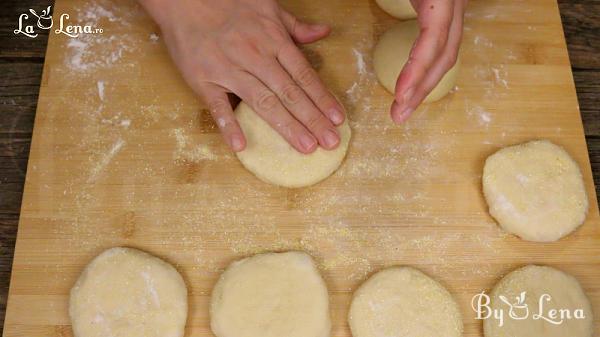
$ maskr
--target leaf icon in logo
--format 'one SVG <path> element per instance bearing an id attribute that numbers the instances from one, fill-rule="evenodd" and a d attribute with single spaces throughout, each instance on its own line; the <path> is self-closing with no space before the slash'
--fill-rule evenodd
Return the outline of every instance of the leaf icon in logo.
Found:
<path id="1" fill-rule="evenodd" d="M 525 302 L 526 292 L 522 292 L 519 296 L 515 296 L 516 301 L 513 305 L 505 296 L 499 295 L 500 300 L 506 304 L 509 308 L 509 317 L 515 320 L 522 320 L 526 319 L 529 315 L 528 305 Z"/>
<path id="2" fill-rule="evenodd" d="M 524 291 L 515 299 L 517 300 L 516 304 L 522 306 L 524 304 L 526 295 L 526 291 Z"/>
<path id="3" fill-rule="evenodd" d="M 47 7 L 47 9 L 42 11 L 42 15 L 39 17 L 44 18 L 49 18 L 50 13 L 51 9 L 51 5 Z"/>
<path id="4" fill-rule="evenodd" d="M 52 16 L 50 15 L 51 7 L 52 6 L 48 6 L 45 10 L 43 10 L 41 15 L 38 15 L 36 11 L 30 8 L 30 12 L 38 19 L 37 21 L 37 25 L 40 29 L 44 29 L 46 30 L 51 28 L 53 24 Z M 49 24 L 45 25 L 41 22 L 44 20 L 49 20 Z"/>

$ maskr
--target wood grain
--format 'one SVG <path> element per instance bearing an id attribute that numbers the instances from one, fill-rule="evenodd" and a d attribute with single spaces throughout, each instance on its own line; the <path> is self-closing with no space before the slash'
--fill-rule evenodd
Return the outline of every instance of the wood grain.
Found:
<path id="1" fill-rule="evenodd" d="M 296 230 L 285 228 L 279 231 L 267 230 L 263 237 L 258 238 L 249 233 L 252 228 L 264 230 L 264 227 L 252 227 L 247 231 L 241 226 L 232 226 L 232 230 L 228 233 L 229 240 L 224 240 L 223 235 L 214 232 L 190 231 L 200 225 L 188 223 L 194 219 L 198 219 L 198 214 L 221 206 L 214 202 L 199 208 L 189 208 L 191 203 L 182 196 L 195 196 L 194 202 L 200 203 L 205 202 L 205 197 L 220 197 L 209 189 L 204 190 L 202 199 L 194 194 L 193 188 L 214 174 L 235 174 L 243 177 L 232 182 L 215 184 L 225 190 L 235 191 L 241 195 L 248 196 L 248 189 L 255 188 L 263 194 L 273 194 L 269 199 L 264 196 L 250 195 L 252 201 L 267 201 L 266 205 L 271 208 L 276 207 L 285 199 L 285 207 L 280 207 L 276 213 L 277 219 L 294 222 L 294 218 L 299 217 L 302 209 L 307 209 L 317 212 L 311 205 L 317 201 L 330 207 L 318 210 L 324 214 L 310 214 L 304 219 L 308 222 L 319 223 L 328 218 L 335 217 L 337 212 L 332 212 L 330 199 L 339 195 L 340 189 L 335 187 L 336 182 L 327 183 L 312 190 L 291 192 L 275 190 L 256 184 L 251 177 L 237 166 L 233 169 L 200 165 L 188 160 L 184 152 L 182 160 L 170 166 L 175 174 L 160 182 L 161 189 L 156 199 L 144 196 L 152 190 L 136 184 L 144 183 L 135 179 L 127 184 L 121 192 L 125 194 L 135 191 L 133 203 L 125 198 L 110 196 L 93 188 L 88 195 L 99 198 L 100 206 L 91 208 L 89 201 L 75 199 L 78 208 L 82 204 L 86 212 L 80 220 L 106 215 L 105 208 L 110 207 L 111 211 L 108 220 L 93 219 L 92 224 L 70 229 L 60 222 L 65 219 L 53 219 L 53 213 L 64 201 L 51 201 L 48 207 L 29 209 L 30 213 L 24 212 L 25 221 L 31 225 L 24 236 L 28 246 L 36 245 L 36 249 L 22 250 L 23 254 L 17 256 L 17 261 L 23 261 L 16 266 L 20 271 L 12 275 L 14 284 L 27 286 L 15 286 L 11 291 L 16 299 L 13 305 L 13 314 L 9 314 L 9 318 L 20 324 L 6 326 L 5 335 L 70 336 L 70 328 L 64 316 L 64 295 L 68 289 L 68 285 L 80 270 L 82 264 L 102 246 L 109 244 L 127 244 L 136 245 L 168 258 L 172 258 L 173 262 L 181 262 L 180 268 L 189 280 L 200 280 L 200 285 L 193 287 L 194 292 L 200 295 L 193 296 L 194 310 L 189 335 L 211 335 L 205 327 L 206 317 L 196 309 L 204 305 L 209 286 L 218 273 L 218 269 L 235 256 L 243 255 L 259 247 L 273 248 L 273 245 L 257 244 L 268 240 L 278 243 L 282 249 L 287 247 L 281 243 L 282 237 L 296 239 L 303 236 L 316 241 L 313 234 L 306 235 L 306 230 Z M 493 229 L 493 223 L 486 216 L 480 199 L 456 200 L 449 202 L 447 193 L 437 192 L 441 188 L 437 179 L 431 186 L 421 187 L 407 183 L 407 179 L 400 178 L 402 187 L 407 185 L 414 189 L 422 188 L 424 194 L 432 198 L 429 202 L 438 202 L 446 205 L 438 210 L 431 208 L 414 211 L 415 202 L 399 214 L 391 209 L 397 206 L 398 200 L 385 202 L 381 207 L 368 203 L 364 206 L 367 211 L 381 211 L 381 219 L 392 222 L 400 220 L 423 227 L 421 231 L 410 226 L 393 235 L 401 235 L 409 247 L 401 246 L 408 256 L 404 259 L 391 259 L 398 262 L 406 261 L 414 264 L 444 281 L 450 282 L 450 288 L 463 294 L 487 287 L 494 282 L 497 276 L 509 270 L 515 263 L 536 262 L 552 263 L 576 274 L 588 265 L 575 258 L 585 254 L 589 254 L 598 244 L 588 249 L 587 243 L 581 244 L 582 238 L 598 239 L 597 230 L 588 231 L 589 224 L 594 222 L 594 214 L 584 229 L 559 244 L 544 246 L 540 249 L 511 238 L 495 238 L 487 242 L 488 237 L 478 232 L 481 228 L 476 224 L 480 221 Z M 6 197 L 2 191 L 2 216 L 0 220 L 2 257 L 0 261 L 0 279 L 7 281 L 2 276 L 7 275 L 10 266 L 12 242 L 16 233 L 16 221 L 19 209 L 19 187 L 27 160 L 28 145 L 37 97 L 36 79 L 39 75 L 41 58 L 45 55 L 43 42 L 32 42 L 37 47 L 31 47 L 30 42 L 18 42 L 9 36 L 10 31 L 3 28 L 0 32 L 3 48 L 1 52 L 3 62 L 24 63 L 17 72 L 6 70 L 2 72 L 2 80 L 12 75 L 12 80 L 1 83 L 3 94 L 1 98 L 5 104 L 1 104 L 0 125 L 3 139 L 0 153 L 2 164 L 7 163 L 5 158 L 11 161 L 8 166 L 2 166 L 3 178 L 14 183 L 6 190 L 15 192 L 18 196 Z M 580 102 L 585 124 L 590 157 L 595 169 L 600 167 L 600 143 L 598 131 L 598 119 L 594 117 L 598 110 L 598 97 L 597 74 L 591 70 L 578 67 L 584 64 L 588 67 L 596 67 L 593 63 L 593 50 L 598 51 L 597 46 L 588 41 L 598 38 L 598 20 L 589 20 L 595 13 L 591 10 L 595 5 L 593 1 L 580 1 L 578 2 L 561 2 L 561 11 L 574 67 L 574 73 L 580 97 Z M 366 269 L 355 256 L 354 261 L 346 262 L 339 259 L 327 259 L 326 256 L 333 256 L 338 248 L 333 244 L 341 242 L 348 246 L 344 249 L 363 248 L 373 256 L 370 268 L 375 270 L 378 266 L 392 262 L 372 252 L 377 249 L 369 239 L 387 231 L 387 226 L 376 226 L 373 232 L 360 230 L 353 232 L 345 227 L 333 232 L 327 226 L 316 226 L 313 230 L 317 233 L 328 234 L 335 239 L 320 243 L 323 253 L 319 248 L 316 255 L 325 265 L 325 276 L 334 288 L 334 296 L 335 318 L 338 323 L 335 329 L 337 335 L 346 333 L 342 314 L 347 304 L 347 288 L 353 287 L 358 281 L 348 277 L 347 269 L 353 265 L 357 265 L 358 274 Z M 189 213 L 187 219 L 182 219 L 183 224 L 168 224 L 178 230 L 185 229 L 187 235 L 171 237 L 163 240 L 156 240 L 156 234 L 170 236 L 169 232 L 161 229 L 153 218 L 166 212 L 166 218 L 174 218 L 159 201 L 179 193 L 183 195 L 175 199 L 182 202 Z M 461 244 L 464 236 L 453 236 L 445 232 L 449 223 L 462 233 L 479 235 L 483 243 L 473 246 L 490 246 L 497 250 L 493 256 L 487 256 L 490 265 L 483 266 L 476 274 L 469 262 L 463 260 L 468 256 L 475 256 L 480 252 L 469 244 L 463 251 L 456 253 L 456 247 L 464 248 Z M 568 64 L 560 47 L 537 46 L 533 49 L 527 49 L 528 40 L 519 50 L 518 56 L 529 61 L 539 62 L 538 56 L 562 67 Z M 194 142 L 209 140 L 210 146 L 217 146 L 219 141 L 206 115 L 201 115 L 201 122 L 196 123 L 194 118 L 182 118 L 199 130 L 207 133 L 199 137 L 192 136 Z M 107 180 L 123 177 L 128 172 L 125 168 L 133 162 L 138 169 L 148 169 L 141 162 L 143 158 L 130 158 L 114 165 L 102 179 L 105 185 Z M 59 186 L 54 186 L 48 191 L 44 192 L 42 187 L 44 179 L 39 172 L 34 174 L 34 188 L 28 187 L 27 191 L 37 200 L 45 195 L 55 193 Z M 448 268 L 433 256 L 424 256 L 418 253 L 417 247 L 428 249 L 440 249 L 439 253 L 447 253 L 457 262 Z M 125 82 L 143 79 L 161 78 L 167 71 L 167 78 L 172 81 L 173 76 L 168 74 L 173 69 L 159 70 L 160 74 L 149 75 L 136 68 L 136 77 L 132 80 L 123 77 L 123 73 L 109 75 Z M 150 151 L 172 160 L 173 137 L 168 144 L 160 144 L 153 146 L 150 141 L 142 145 Z M 207 248 L 212 254 L 218 254 L 220 258 L 209 261 L 195 261 L 200 255 L 189 252 L 200 247 L 196 245 L 195 240 L 206 242 Z M 366 179 L 364 183 L 355 185 L 358 190 L 380 187 L 382 191 L 386 191 L 385 186 L 381 186 L 386 176 Z M 581 138 L 581 132 L 570 132 L 578 128 L 567 122 L 569 128 L 563 128 L 561 138 L 566 137 L 568 143 L 577 143 L 576 139 Z M 375 32 L 380 32 L 391 21 L 379 12 L 373 6 L 369 6 L 369 10 L 374 11 L 373 15 L 382 20 L 375 25 Z M 598 280 L 597 276 L 590 275 L 584 279 L 584 286 L 593 293 L 596 299 Z M 453 191 L 449 195 L 462 198 L 461 190 L 458 186 L 460 179 L 452 182 L 444 182 L 445 190 Z M 519 126 L 523 121 L 507 124 L 508 130 L 516 130 L 514 137 L 526 137 L 529 131 Z M 419 132 L 415 137 L 423 137 L 435 127 L 449 127 L 450 120 L 434 121 L 431 128 L 424 128 L 424 132 Z M 236 205 L 232 206 L 236 218 L 248 217 L 253 214 L 251 209 L 244 211 L 243 205 Z M 166 89 L 165 100 L 170 101 L 178 97 L 173 88 L 180 88 L 181 82 L 167 82 L 175 87 Z M 51 136 L 50 142 L 60 147 L 50 152 L 57 157 L 61 150 L 70 148 L 68 142 L 62 143 Z M 454 212 L 446 224 L 435 226 L 427 223 L 434 219 L 439 222 L 442 214 Z M 336 201 L 349 209 L 360 195 L 355 190 L 346 201 Z M 54 170 L 58 184 L 63 184 L 69 173 L 60 170 Z M 350 225 L 350 229 L 360 228 L 364 212 L 356 211 L 357 220 Z M 581 152 L 582 143 L 572 149 L 580 154 L 576 157 L 580 163 L 585 163 L 585 152 Z M 479 325 L 467 322 L 468 335 L 477 335 Z M 95 226 L 102 226 L 102 243 L 96 242 Z M 249 188 L 241 191 L 236 190 L 235 183 L 249 183 Z M 444 274 L 450 272 L 463 275 L 452 280 L 446 280 Z M 27 78 L 24 85 L 31 87 L 22 92 L 21 84 L 15 86 L 9 85 Z M 469 182 L 467 189 L 476 190 L 476 180 L 464 178 Z M 555 65 L 544 69 L 567 78 L 566 73 L 553 70 Z M 471 141 L 481 142 L 481 138 L 467 130 Z M 151 129 L 151 140 L 165 133 Z M 462 151 L 480 152 L 481 148 L 467 146 Z M 544 127 L 548 135 L 556 136 L 551 132 L 552 123 L 547 123 Z M 311 59 L 315 61 L 323 50 L 317 47 Z M 19 126 L 14 131 L 6 128 L 8 121 Z M 197 265 L 208 266 L 206 275 L 196 268 Z M 9 27 L 12 21 L 1 20 L 0 27 Z M 420 122 L 428 122 L 432 114 L 425 113 Z M 552 2 L 534 1 L 533 6 L 543 6 Z M 91 153 L 85 153 L 79 157 L 85 159 L 74 166 L 79 167 Z M 46 296 L 36 296 L 40 289 L 49 290 Z M 556 20 L 555 11 L 541 11 Z M 46 316 L 47 312 L 53 311 L 59 309 L 59 314 L 55 316 Z M 67 120 L 55 122 L 63 128 L 67 128 Z M 380 98 L 376 103 L 378 109 L 384 106 L 384 101 Z M 49 84 L 48 95 L 58 95 Z M 479 166 L 465 170 L 474 175 Z M 520 72 L 522 67 L 515 67 L 507 73 Z M 482 10 L 481 1 L 474 1 L 474 6 Z M 527 109 L 531 108 L 525 100 L 518 100 Z M 225 151 L 220 148 L 214 151 L 220 155 L 226 155 Z M 496 136 L 502 136 L 501 132 L 492 124 Z M 39 243 L 52 241 L 50 246 L 37 246 Z M 291 6 L 301 13 L 306 13 L 307 8 L 298 8 Z M 211 214 L 207 218 L 214 220 L 222 216 Z M 59 242 L 67 243 L 68 249 L 61 249 Z M 41 145 L 37 153 L 47 150 L 47 146 Z M 33 320 L 18 320 L 26 314 Z M 228 165 L 237 165 L 236 161 L 226 160 Z M 416 174 L 417 182 L 423 179 L 417 172 L 411 172 Z M 580 24 L 583 17 L 589 25 L 584 26 Z M 71 238 L 70 234 L 77 234 L 81 240 Z M 494 40 L 499 37 L 486 29 L 485 32 L 493 35 Z M 459 172 L 459 165 L 452 168 L 452 172 Z M 257 243 L 243 240 L 249 236 Z M 467 303 L 461 298 L 462 307 L 467 308 Z M 333 86 L 344 89 L 341 84 L 333 83 Z M 61 266 L 55 263 L 57 259 L 65 263 Z M 488 146 L 487 153 L 498 143 Z M 504 107 L 500 107 L 493 114 L 503 111 Z M 32 156 L 32 161 L 39 160 L 39 156 Z M 50 111 L 57 116 L 62 116 L 57 111 Z M 563 120 L 558 118 L 555 123 L 562 124 Z M 150 64 L 165 62 L 151 60 Z M 11 98 L 15 100 L 12 104 L 6 104 Z M 37 7 L 44 7 L 48 4 L 40 3 Z M 465 154 L 458 159 L 469 159 Z M 428 238 L 427 233 L 438 233 Z M 69 95 L 79 91 L 68 90 Z M 367 127 L 365 133 L 374 132 Z M 144 202 L 148 202 L 148 206 L 140 207 Z M 347 57 L 346 62 L 353 61 L 351 57 Z M 496 6 L 499 2 L 487 2 Z M 539 91 L 533 90 L 533 94 L 538 95 Z M 327 266 L 326 261 L 335 261 Z M 49 59 L 50 64 L 58 60 Z M 476 93 L 474 88 L 468 95 Z M 31 48 L 18 54 L 24 48 Z M 518 77 L 516 81 L 527 80 Z M 560 254 L 548 254 L 551 252 L 560 252 Z M 192 100 L 182 100 L 194 104 Z M 288 246 L 298 246 L 288 242 Z M 547 115 L 537 114 L 538 118 Z M 34 144 L 33 154 L 37 150 Z M 353 159 L 358 160 L 359 153 Z M 158 169 L 158 165 L 149 169 Z M 473 202 L 473 206 L 464 205 Z M 507 255 L 500 258 L 495 255 Z M 32 312 L 30 308 L 39 308 Z M 20 61 L 22 56 L 27 61 Z M 416 196 L 408 194 L 407 198 Z M 122 156 L 128 157 L 125 151 Z M 342 17 L 345 12 L 337 15 Z M 419 128 L 422 124 L 415 123 Z M 479 160 L 485 156 L 479 155 Z M 349 157 L 347 164 L 353 158 Z M 452 239 L 441 240 L 445 237 Z M 41 250 L 49 247 L 48 251 Z M 565 88 L 572 91 L 572 87 Z M 508 122 L 501 119 L 501 123 Z M 157 183 L 151 179 L 150 183 Z M 169 127 L 174 127 L 172 122 Z M 72 264 L 73 260 L 79 261 Z M 504 17 L 498 20 L 508 19 Z M 582 39 L 582 33 L 586 38 Z M 382 144 L 371 144 L 378 146 Z"/>
<path id="2" fill-rule="evenodd" d="M 600 4 L 596 1 L 559 1 L 559 5 L 565 32 L 569 45 L 569 52 L 571 59 L 572 65 L 576 70 L 581 69 L 600 69 L 600 61 L 597 56 L 597 53 L 600 48 L 600 37 L 597 30 L 598 24 L 600 20 Z"/>

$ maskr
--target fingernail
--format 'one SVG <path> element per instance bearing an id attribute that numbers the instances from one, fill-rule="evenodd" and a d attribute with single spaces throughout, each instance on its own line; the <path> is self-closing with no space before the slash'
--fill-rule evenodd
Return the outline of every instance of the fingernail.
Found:
<path id="1" fill-rule="evenodd" d="M 409 107 L 404 110 L 403 111 L 401 115 L 401 116 L 405 118 L 406 117 L 410 115 L 414 110 L 414 109 Z"/>
<path id="2" fill-rule="evenodd" d="M 300 142 L 305 151 L 310 151 L 315 147 L 316 143 L 316 142 L 313 137 L 305 134 L 300 136 Z"/>
<path id="3" fill-rule="evenodd" d="M 332 108 L 330 111 L 331 120 L 334 124 L 338 125 L 342 123 L 344 119 L 343 113 L 337 108 Z"/>
<path id="4" fill-rule="evenodd" d="M 236 135 L 233 135 L 231 139 L 231 145 L 234 151 L 237 152 L 241 151 L 243 148 L 243 143 L 240 137 Z"/>
<path id="5" fill-rule="evenodd" d="M 324 31 L 322 30 L 328 29 L 328 25 L 322 24 L 314 24 L 310 26 L 310 28 L 311 30 L 317 32 Z"/>
<path id="6" fill-rule="evenodd" d="M 323 138 L 325 147 L 328 149 L 334 148 L 339 142 L 339 136 L 332 130 L 326 130 Z"/>

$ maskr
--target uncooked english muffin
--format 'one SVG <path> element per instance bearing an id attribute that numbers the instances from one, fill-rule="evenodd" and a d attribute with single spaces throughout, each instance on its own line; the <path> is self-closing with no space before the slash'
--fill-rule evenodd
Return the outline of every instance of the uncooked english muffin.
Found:
<path id="1" fill-rule="evenodd" d="M 331 175 L 341 164 L 346 154 L 351 135 L 351 131 L 347 121 L 338 127 L 341 142 L 334 150 L 325 150 L 319 146 L 312 154 L 302 154 L 295 149 L 251 108 L 242 101 L 235 110 L 235 114 L 247 140 L 246 148 L 242 151 L 235 153 L 245 168 L 262 180 L 271 184 L 292 188 L 303 187 L 315 184 Z"/>
<path id="2" fill-rule="evenodd" d="M 540 140 L 503 148 L 486 159 L 482 177 L 483 191 L 491 214 L 503 229 L 526 240 L 544 242 L 557 240 L 569 234 L 584 222 L 588 208 L 588 199 L 580 170 L 577 164 L 565 150 L 547 140 Z"/>
<path id="3" fill-rule="evenodd" d="M 463 330 L 462 319 L 459 308 L 449 292 L 440 284 L 423 273 L 413 268 L 407 267 L 392 267 L 379 272 L 372 276 L 354 293 L 349 313 L 348 319 L 353 337 L 409 336 L 414 337 L 461 337 Z"/>
<path id="4" fill-rule="evenodd" d="M 510 273 L 500 280 L 491 293 L 489 306 L 492 310 L 505 313 L 502 321 L 492 318 L 487 318 L 484 322 L 484 337 L 591 337 L 593 333 L 593 314 L 590 302 L 578 281 L 572 276 L 556 269 L 550 267 L 529 265 Z M 556 316 L 552 317 L 551 310 L 556 310 Z"/>
<path id="5" fill-rule="evenodd" d="M 70 293 L 69 310 L 74 337 L 183 337 L 187 316 L 187 288 L 181 276 L 173 266 L 158 258 L 136 249 L 116 247 L 105 251 L 92 260 L 83 271 Z"/>
<path id="6" fill-rule="evenodd" d="M 418 35 L 419 31 L 417 21 L 411 20 L 396 24 L 381 36 L 374 50 L 373 60 L 374 70 L 379 81 L 390 93 L 394 93 L 397 80 L 400 73 L 405 64 L 408 60 L 412 46 Z M 460 60 L 447 72 L 439 83 L 424 100 L 425 103 L 437 101 L 441 99 L 453 89 L 456 83 Z"/>
<path id="7" fill-rule="evenodd" d="M 293 252 L 260 254 L 234 262 L 224 272 L 213 289 L 210 305 L 210 318 L 212 331 L 218 337 L 329 337 L 331 328 L 328 292 L 325 284 L 312 258 L 304 252 Z"/>
<path id="8" fill-rule="evenodd" d="M 399 19 L 405 20 L 406 19 L 413 19 L 417 17 L 417 13 L 409 0 L 376 0 L 379 7 L 389 14 Z"/>

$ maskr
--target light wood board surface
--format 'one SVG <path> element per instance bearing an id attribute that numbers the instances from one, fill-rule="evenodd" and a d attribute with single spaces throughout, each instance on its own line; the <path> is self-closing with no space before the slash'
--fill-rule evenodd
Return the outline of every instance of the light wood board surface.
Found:
<path id="1" fill-rule="evenodd" d="M 458 301 L 464 316 L 465 336 L 482 336 L 481 322 L 476 320 L 470 306 L 471 296 L 491 288 L 502 275 L 524 264 L 535 263 L 559 268 L 577 277 L 594 304 L 596 336 L 600 336 L 600 220 L 574 86 L 556 2 L 549 0 L 470 1 L 468 10 L 457 90 L 439 102 L 423 107 L 403 126 L 393 126 L 387 112 L 392 98 L 373 79 L 370 52 L 377 37 L 395 22 L 368 0 L 286 0 L 284 6 L 304 19 L 331 23 L 335 31 L 329 38 L 304 49 L 326 83 L 345 103 L 354 133 L 346 160 L 337 173 L 316 186 L 292 190 L 267 185 L 245 170 L 221 140 L 214 124 L 172 65 L 157 29 L 133 1 L 57 1 L 54 14 L 69 13 L 72 20 L 103 27 L 104 33 L 75 39 L 51 33 L 42 82 L 15 254 L 4 336 L 72 336 L 67 309 L 69 290 L 87 262 L 103 250 L 115 246 L 134 246 L 174 263 L 184 277 L 189 289 L 190 310 L 186 336 L 211 336 L 207 306 L 211 289 L 223 268 L 236 259 L 260 251 L 302 249 L 316 258 L 330 291 L 334 337 L 350 336 L 346 316 L 352 291 L 371 273 L 391 264 L 416 266 L 445 285 Z M 586 223 L 572 235 L 555 243 L 531 243 L 503 233 L 487 213 L 480 186 L 483 160 L 502 146 L 545 137 L 566 148 L 582 168 L 591 206 Z"/>

